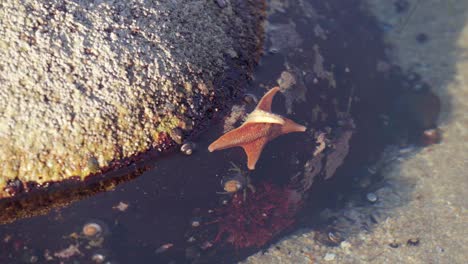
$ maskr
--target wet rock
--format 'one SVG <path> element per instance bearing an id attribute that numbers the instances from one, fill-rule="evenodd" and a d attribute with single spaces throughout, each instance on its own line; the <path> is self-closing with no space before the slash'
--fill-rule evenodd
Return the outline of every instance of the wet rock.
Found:
<path id="1" fill-rule="evenodd" d="M 68 2 L 56 0 L 46 3 L 35 1 L 31 5 L 16 1 L 2 2 L 0 29 L 0 55 L 3 59 L 0 63 L 0 145 L 0 198 L 15 195 L 4 190 L 8 181 L 35 182 L 37 186 L 72 178 L 83 179 L 89 175 L 129 164 L 123 159 L 132 160 L 151 149 L 165 150 L 170 147 L 166 135 L 183 128 L 185 136 L 206 121 L 207 112 L 215 105 L 230 99 L 226 94 L 241 94 L 239 82 L 247 80 L 255 63 L 263 36 L 261 26 L 263 7 L 262 1 L 242 2 L 230 1 L 230 12 L 220 12 L 218 5 L 225 6 L 228 1 L 190 1 L 183 5 L 165 1 L 154 1 L 143 4 L 130 1 L 117 1 L 95 5 L 88 1 Z M 225 57 L 227 50 L 238 55 L 229 59 Z M 174 140 L 181 143 L 182 138 L 176 133 Z M 186 120 L 195 124 L 187 127 Z M 228 81 L 227 85 L 216 85 Z"/>
<path id="2" fill-rule="evenodd" d="M 296 102 L 305 102 L 305 96 L 307 89 L 304 83 L 302 71 L 299 68 L 290 66 L 288 64 L 288 70 L 282 72 L 280 76 L 277 81 L 280 88 L 285 96 L 285 106 L 288 114 L 291 114 L 293 111 L 293 104 Z"/>
<path id="3" fill-rule="evenodd" d="M 315 179 L 319 174 L 322 170 L 323 166 L 323 160 L 325 156 L 322 152 L 309 160 L 305 163 L 303 175 L 299 174 L 291 179 L 297 191 L 301 193 L 304 193 L 310 189 L 313 184 Z"/>
<path id="4" fill-rule="evenodd" d="M 335 88 L 336 88 L 336 82 L 335 77 L 333 72 L 326 69 L 325 65 L 325 61 L 323 56 L 320 51 L 320 49 L 318 45 L 314 45 L 315 60 L 313 68 L 314 72 L 318 78 L 324 79 L 328 81 L 330 87 Z"/>

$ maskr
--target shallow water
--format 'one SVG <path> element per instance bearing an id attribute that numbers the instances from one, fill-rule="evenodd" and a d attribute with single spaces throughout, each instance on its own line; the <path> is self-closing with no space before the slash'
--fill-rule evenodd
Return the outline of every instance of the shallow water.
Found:
<path id="1" fill-rule="evenodd" d="M 343 164 L 330 179 L 325 180 L 323 173 L 319 174 L 300 196 L 302 208 L 295 217 L 295 223 L 271 238 L 271 242 L 302 226 L 328 230 L 330 223 L 321 221 L 319 216 L 325 208 L 340 208 L 350 199 L 363 192 L 363 188 L 356 185 L 364 176 L 378 182 L 378 177 L 370 174 L 368 168 L 374 166 L 386 145 L 417 143 L 423 130 L 434 126 L 437 113 L 426 113 L 427 104 L 433 106 L 433 96 L 426 89 L 412 90 L 421 81 L 414 76 L 405 74 L 388 62 L 384 55 L 385 47 L 382 43 L 382 28 L 360 8 L 360 1 L 321 1 L 309 0 L 282 6 L 276 1 L 270 2 L 265 51 L 250 86 L 245 89 L 259 98 L 283 76 L 282 85 L 287 86 L 287 74 L 294 76 L 296 83 L 286 90 L 285 96 L 278 94 L 274 100 L 273 111 L 308 127 L 308 132 L 285 135 L 269 143 L 264 150 L 255 170 L 250 175 L 253 185 L 259 187 L 264 181 L 285 187 L 296 184 L 294 176 L 305 178 L 304 165 L 311 160 L 316 146 L 316 132 L 329 130 L 330 141 L 336 140 L 346 129 L 340 122 L 351 117 L 355 125 L 350 143 L 350 150 Z M 263 248 L 257 247 L 234 249 L 226 239 L 216 240 L 218 226 L 216 213 L 230 197 L 222 193 L 221 178 L 228 175 L 231 161 L 245 169 L 245 153 L 239 148 L 208 153 L 207 146 L 223 133 L 223 120 L 214 120 L 212 126 L 193 140 L 197 147 L 191 156 L 176 152 L 146 163 L 151 169 L 134 179 L 119 185 L 112 191 L 98 193 L 43 215 L 19 220 L 13 223 L 0 226 L 0 263 L 43 263 L 49 254 L 53 263 L 63 260 L 67 263 L 90 263 L 94 253 L 102 254 L 112 263 L 233 263 Z M 83 224 L 93 220 L 104 226 L 105 233 L 99 239 L 88 239 L 81 235 Z M 66 259 L 53 255 L 70 246 L 77 245 L 80 252 Z M 323 119 L 317 121 L 314 106 L 320 106 Z M 254 107 L 239 99 L 236 105 L 242 105 L 250 112 Z M 122 211 L 115 207 L 122 202 L 129 207 Z M 200 220 L 201 226 L 193 227 L 192 220 Z"/>

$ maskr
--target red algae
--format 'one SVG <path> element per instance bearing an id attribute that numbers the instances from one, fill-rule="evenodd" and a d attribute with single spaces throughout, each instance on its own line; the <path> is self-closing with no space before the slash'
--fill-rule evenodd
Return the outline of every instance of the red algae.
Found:
<path id="1" fill-rule="evenodd" d="M 264 245 L 268 242 L 275 236 L 289 227 L 294 223 L 294 217 L 298 208 L 298 201 L 291 198 L 292 190 L 287 187 L 283 188 L 275 186 L 269 183 L 262 183 L 255 192 L 249 191 L 245 200 L 242 191 L 233 195 L 231 202 L 224 207 L 215 210 L 218 216 L 218 232 L 214 242 L 225 241 L 232 244 L 236 248 L 260 247 Z"/>

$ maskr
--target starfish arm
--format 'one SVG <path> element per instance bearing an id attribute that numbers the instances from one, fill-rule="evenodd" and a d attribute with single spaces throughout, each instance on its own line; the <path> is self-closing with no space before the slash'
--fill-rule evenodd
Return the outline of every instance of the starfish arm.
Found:
<path id="1" fill-rule="evenodd" d="M 298 124 L 295 122 L 287 118 L 283 118 L 284 122 L 284 124 L 285 125 L 281 126 L 281 134 L 285 134 L 295 132 L 305 132 L 307 128 L 305 126 Z"/>
<path id="2" fill-rule="evenodd" d="M 270 90 L 262 97 L 257 106 L 256 109 L 259 109 L 264 111 L 271 112 L 271 107 L 273 98 L 278 91 L 280 90 L 279 87 L 275 87 Z"/>
<path id="3" fill-rule="evenodd" d="M 255 166 L 261 154 L 264 147 L 269 140 L 267 137 L 262 137 L 258 139 L 245 144 L 241 145 L 247 155 L 247 165 L 248 169 L 253 170 L 255 169 Z"/>
<path id="4" fill-rule="evenodd" d="M 270 124 L 256 123 L 247 123 L 233 130 L 228 132 L 209 145 L 208 150 L 211 152 L 237 146 L 240 146 L 249 142 L 257 140 L 258 138 L 266 136 L 270 127 Z"/>

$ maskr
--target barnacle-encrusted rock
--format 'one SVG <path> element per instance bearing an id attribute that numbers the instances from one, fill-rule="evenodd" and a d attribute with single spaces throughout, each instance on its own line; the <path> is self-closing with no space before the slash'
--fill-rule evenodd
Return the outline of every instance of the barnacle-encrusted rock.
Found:
<path id="1" fill-rule="evenodd" d="M 263 0 L 233 0 L 221 10 L 215 1 L 166 0 L 152 1 L 117 0 L 90 1 L 84 0 L 12 0 L 0 2 L 0 198 L 11 195 L 10 183 L 20 181 L 27 191 L 29 181 L 40 185 L 47 182 L 64 180 L 76 176 L 83 178 L 115 165 L 117 161 L 137 155 L 153 148 L 163 148 L 174 129 L 182 129 L 187 135 L 216 104 L 237 93 L 236 86 L 250 74 L 262 43 Z"/>

